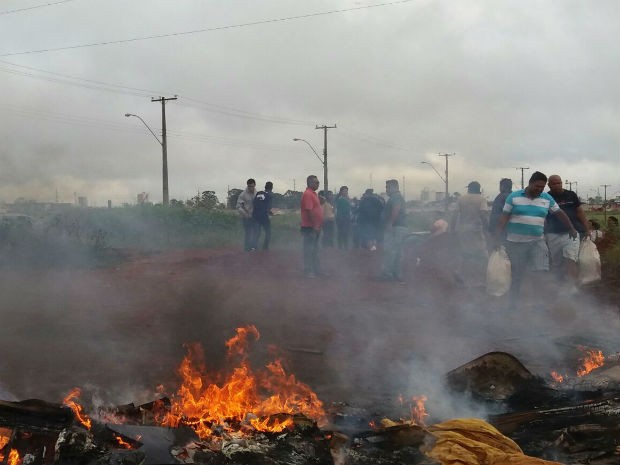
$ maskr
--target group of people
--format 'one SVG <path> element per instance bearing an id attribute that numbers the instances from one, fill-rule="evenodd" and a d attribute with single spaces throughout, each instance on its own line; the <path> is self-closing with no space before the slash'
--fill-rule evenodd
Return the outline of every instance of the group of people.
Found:
<path id="1" fill-rule="evenodd" d="M 418 266 L 442 275 L 457 285 L 469 287 L 483 287 L 486 281 L 486 269 L 490 252 L 503 245 L 511 261 L 512 281 L 510 296 L 511 306 L 518 305 L 522 282 L 528 271 L 545 271 L 552 269 L 569 294 L 576 292 L 580 241 L 589 238 L 602 245 L 604 236 L 596 222 L 587 219 L 581 201 L 575 192 L 564 188 L 560 175 L 547 176 L 536 170 L 525 188 L 513 191 L 512 181 L 506 177 L 499 182 L 499 191 L 490 208 L 482 194 L 480 182 L 472 181 L 467 187 L 467 193 L 458 198 L 457 207 L 452 218 L 440 219 L 433 223 L 430 237 L 418 253 Z M 380 280 L 402 281 L 402 264 L 405 240 L 407 235 L 405 201 L 400 193 L 398 181 L 394 179 L 386 180 L 387 201 L 368 188 L 359 201 L 349 199 L 348 186 L 341 186 L 335 200 L 330 192 L 317 192 L 320 184 L 318 177 L 310 174 L 300 204 L 304 275 L 308 277 L 322 276 L 319 255 L 319 239 L 322 233 L 324 247 L 334 247 L 334 233 L 338 248 L 346 249 L 354 232 L 359 245 L 373 251 L 381 239 L 383 246 L 383 259 Z M 237 208 L 242 218 L 245 232 L 245 251 L 256 250 L 261 230 L 265 233 L 263 249 L 268 249 L 271 235 L 270 215 L 273 184 L 267 181 L 264 190 L 256 193 L 254 179 L 248 179 L 246 190 L 239 195 Z M 609 219 L 611 225 L 617 230 L 617 220 L 612 215 Z M 611 228 L 610 241 L 616 236 Z"/>
<path id="2" fill-rule="evenodd" d="M 335 198 L 331 192 L 318 191 L 319 200 L 323 210 L 322 246 L 327 248 L 336 246 L 340 249 L 348 249 L 352 243 L 354 247 L 361 247 L 373 251 L 378 250 L 378 245 L 382 240 L 382 213 L 386 203 L 384 198 L 374 193 L 374 190 L 370 188 L 366 190 L 360 199 L 349 197 L 349 191 L 347 186 L 341 186 Z"/>
<path id="3" fill-rule="evenodd" d="M 319 196 L 317 192 L 320 182 L 315 174 L 307 177 L 307 187 L 302 196 L 301 203 L 301 231 L 303 238 L 303 251 L 304 275 L 310 278 L 322 275 L 319 257 L 319 235 L 324 228 L 324 241 L 327 236 L 327 246 L 331 245 L 329 237 L 333 237 L 333 227 L 337 227 L 337 242 L 339 248 L 347 249 L 352 228 L 352 204 L 348 196 L 348 186 L 342 186 L 333 205 L 325 198 Z M 400 193 L 398 181 L 394 179 L 386 180 L 386 191 L 388 199 L 385 205 L 378 199 L 372 197 L 372 191 L 367 190 L 358 207 L 364 205 L 365 198 L 378 206 L 368 208 L 368 222 L 362 220 L 364 227 L 362 236 L 371 249 L 375 251 L 377 238 L 381 233 L 384 249 L 382 269 L 379 279 L 390 281 L 402 281 L 402 263 L 404 240 L 407 233 L 406 222 L 406 211 L 404 199 Z"/>
<path id="4" fill-rule="evenodd" d="M 236 208 L 241 218 L 244 231 L 244 251 L 253 251 L 257 250 L 261 232 L 264 231 L 264 236 L 262 250 L 268 250 L 271 238 L 271 225 L 270 216 L 273 214 L 272 209 L 272 199 L 273 183 L 269 181 L 265 183 L 265 189 L 256 193 L 256 181 L 251 178 L 246 181 L 246 189 L 239 194 L 237 201 Z"/>
<path id="5" fill-rule="evenodd" d="M 462 269 L 468 274 L 462 273 L 468 278 L 485 276 L 484 269 L 488 259 L 488 252 L 504 245 L 510 261 L 512 280 L 510 294 L 510 305 L 515 308 L 519 303 L 522 283 L 527 272 L 552 270 L 568 296 L 577 292 L 578 262 L 581 241 L 591 239 L 598 243 L 602 238 L 602 232 L 593 230 L 593 223 L 587 219 L 582 203 L 576 193 L 564 188 L 561 177 L 555 174 L 548 177 L 538 170 L 532 174 L 526 187 L 512 192 L 512 180 L 505 178 L 500 181 L 500 192 L 494 200 L 488 216 L 488 229 L 484 229 L 487 207 L 480 193 L 480 186 L 476 181 L 469 184 L 467 194 L 458 199 L 457 220 L 454 224 L 462 255 Z"/>

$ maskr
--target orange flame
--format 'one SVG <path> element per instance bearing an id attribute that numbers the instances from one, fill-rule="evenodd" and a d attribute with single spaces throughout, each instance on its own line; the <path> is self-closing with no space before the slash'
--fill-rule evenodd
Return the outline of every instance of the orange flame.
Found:
<path id="1" fill-rule="evenodd" d="M 18 451 L 14 449 L 11 449 L 7 461 L 8 465 L 18 465 L 20 458 Z"/>
<path id="2" fill-rule="evenodd" d="M 277 414 L 290 414 L 299 413 L 315 420 L 322 419 L 325 415 L 322 403 L 310 388 L 286 373 L 280 361 L 269 363 L 264 371 L 254 373 L 247 360 L 248 337 L 253 336 L 256 340 L 260 337 L 258 331 L 253 325 L 238 329 L 235 336 L 226 342 L 229 356 L 238 355 L 241 359 L 239 365 L 219 384 L 212 382 L 207 378 L 203 360 L 202 348 L 197 344 L 186 346 L 187 353 L 178 370 L 182 378 L 182 384 L 172 402 L 170 411 L 161 423 L 167 426 L 191 425 L 202 439 L 212 436 L 214 427 L 231 430 L 249 422 L 256 430 L 277 432 L 292 426 L 294 421 L 289 417 L 270 417 Z"/>
<path id="3" fill-rule="evenodd" d="M 412 396 L 413 403 L 411 406 L 411 419 L 413 423 L 421 426 L 425 426 L 425 418 L 429 416 L 426 411 L 425 407 L 425 403 L 427 400 L 427 396 L 421 395 L 423 396 Z"/>
<path id="4" fill-rule="evenodd" d="M 90 429 L 92 424 L 91 420 L 83 411 L 82 406 L 77 403 L 81 394 L 81 390 L 78 388 L 74 388 L 63 400 L 63 404 L 71 408 L 79 422 L 88 429 Z"/>
<path id="5" fill-rule="evenodd" d="M 603 366 L 605 361 L 605 357 L 601 351 L 596 349 L 589 349 L 583 346 L 578 346 L 579 350 L 580 350 L 584 353 L 584 357 L 579 360 L 582 362 L 582 367 L 577 370 L 577 376 L 581 377 L 589 373 L 595 369 Z"/>
<path id="6" fill-rule="evenodd" d="M 558 383 L 562 383 L 564 380 L 564 376 L 555 371 L 552 371 L 550 374 L 554 382 Z"/>
<path id="7" fill-rule="evenodd" d="M 4 434 L 1 430 L 0 433 L 0 450 L 4 449 L 4 448 L 8 443 L 10 439 L 10 434 L 11 430 L 7 430 L 8 434 Z M 2 430 L 4 430 L 4 428 L 0 428 Z M 3 460 L 1 459 L 0 459 L 1 462 Z"/>
<path id="8" fill-rule="evenodd" d="M 125 441 L 119 436 L 115 436 L 115 438 L 119 446 L 126 449 L 132 449 L 132 445 L 129 443 Z"/>

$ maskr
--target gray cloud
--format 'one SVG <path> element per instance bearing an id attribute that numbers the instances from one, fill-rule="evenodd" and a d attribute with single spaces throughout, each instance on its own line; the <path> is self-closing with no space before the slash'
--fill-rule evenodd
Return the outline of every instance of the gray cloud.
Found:
<path id="1" fill-rule="evenodd" d="M 483 2 L 419 1 L 270 23 L 110 45 L 0 57 L 3 98 L 0 107 L 1 172 L 0 199 L 10 201 L 19 196 L 51 200 L 56 188 L 71 198 L 76 190 L 103 205 L 106 199 L 133 201 L 137 192 L 147 191 L 155 201 L 161 198 L 161 148 L 136 118 L 123 118 L 125 112 L 140 114 L 155 131 L 161 128 L 161 107 L 149 97 L 180 95 L 180 99 L 167 105 L 171 197 L 185 199 L 199 190 L 214 189 L 222 199 L 228 187 L 240 187 L 248 176 L 275 180 L 277 192 L 301 186 L 308 172 L 321 173 L 321 166 L 308 147 L 291 139 L 305 138 L 321 153 L 322 133 L 314 124 L 339 125 L 329 133 L 330 187 L 346 183 L 355 194 L 371 184 L 380 189 L 385 178 L 406 177 L 408 198 L 415 198 L 423 187 L 443 191 L 441 179 L 420 161 L 429 160 L 441 171 L 443 160 L 436 153 L 452 152 L 450 185 L 461 192 L 469 180 L 478 179 L 489 194 L 494 194 L 499 177 L 520 178 L 519 165 L 560 174 L 584 187 L 612 184 L 620 191 L 618 172 L 620 93 L 617 83 L 620 67 L 617 39 L 620 35 L 620 5 L 611 0 L 587 6 L 578 1 Z M 185 32 L 371 5 L 371 2 L 332 1 L 300 2 L 231 0 L 225 3 L 144 1 L 132 2 L 80 0 L 0 17 L 1 54 Z M 132 87 L 121 92 L 104 91 L 101 84 L 79 80 L 68 86 L 66 76 Z M 6 62 L 61 74 L 51 75 L 10 65 Z"/>

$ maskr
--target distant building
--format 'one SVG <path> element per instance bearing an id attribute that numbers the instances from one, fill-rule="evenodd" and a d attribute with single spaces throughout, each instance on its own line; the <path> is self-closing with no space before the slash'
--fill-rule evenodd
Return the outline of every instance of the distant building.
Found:
<path id="1" fill-rule="evenodd" d="M 80 196 L 77 198 L 78 202 L 78 206 L 83 207 L 88 207 L 88 202 L 87 197 L 83 196 Z"/>
<path id="2" fill-rule="evenodd" d="M 420 200 L 423 202 L 427 202 L 430 201 L 430 192 L 428 188 L 424 188 L 421 192 L 420 196 Z"/>

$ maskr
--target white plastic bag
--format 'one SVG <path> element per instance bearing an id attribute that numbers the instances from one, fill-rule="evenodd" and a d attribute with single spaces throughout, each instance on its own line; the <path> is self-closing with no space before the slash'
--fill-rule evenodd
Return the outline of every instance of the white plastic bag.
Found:
<path id="1" fill-rule="evenodd" d="M 511 282 L 511 264 L 504 246 L 502 246 L 490 254 L 487 269 L 487 294 L 500 297 L 510 290 Z"/>
<path id="2" fill-rule="evenodd" d="M 581 243 L 578 258 L 578 285 L 584 285 L 601 280 L 601 262 L 599 253 L 597 247 L 589 237 L 586 237 Z"/>

